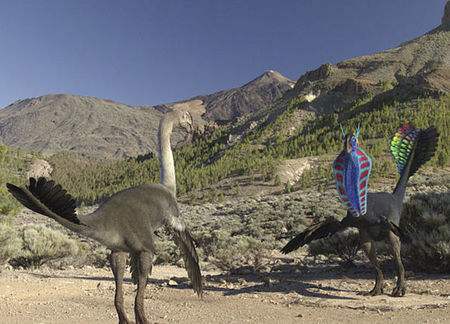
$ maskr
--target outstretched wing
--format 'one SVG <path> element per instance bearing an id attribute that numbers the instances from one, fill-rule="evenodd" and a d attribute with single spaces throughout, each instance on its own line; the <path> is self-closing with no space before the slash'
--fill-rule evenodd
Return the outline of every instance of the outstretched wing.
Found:
<path id="1" fill-rule="evenodd" d="M 370 157 L 362 149 L 358 148 L 354 152 L 348 153 L 344 151 L 340 153 L 333 163 L 333 170 L 336 183 L 336 187 L 341 201 L 354 216 L 360 216 L 366 213 L 367 200 L 368 182 L 371 170 L 372 164 Z"/>

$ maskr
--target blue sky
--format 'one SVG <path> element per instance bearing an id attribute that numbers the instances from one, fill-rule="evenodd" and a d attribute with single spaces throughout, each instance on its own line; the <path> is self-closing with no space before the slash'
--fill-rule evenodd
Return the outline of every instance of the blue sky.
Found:
<path id="1" fill-rule="evenodd" d="M 344 59 L 385 49 L 427 32 L 439 24 L 443 13 L 444 0 L 295 0 L 289 1 L 243 0 L 239 1 L 183 0 L 0 0 L 0 108 L 18 99 L 53 93 L 67 93 L 96 96 L 134 105 L 164 103 L 241 85 L 269 69 L 276 70 L 295 80 L 305 72 L 327 62 L 335 63 Z"/>

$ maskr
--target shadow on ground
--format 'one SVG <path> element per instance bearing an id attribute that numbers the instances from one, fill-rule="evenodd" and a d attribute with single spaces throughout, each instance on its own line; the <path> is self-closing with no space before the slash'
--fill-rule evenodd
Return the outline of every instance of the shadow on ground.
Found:
<path id="1" fill-rule="evenodd" d="M 225 296 L 230 296 L 242 294 L 263 293 L 296 293 L 302 296 L 324 299 L 352 300 L 354 297 L 340 296 L 342 292 L 353 293 L 351 292 L 362 293 L 366 291 L 355 291 L 337 286 L 331 287 L 328 282 L 324 285 L 319 281 L 338 280 L 349 282 L 355 282 L 361 280 L 374 280 L 373 270 L 365 265 L 354 265 L 350 267 L 344 267 L 336 265 L 323 265 L 301 266 L 294 264 L 282 264 L 273 267 L 269 272 L 253 272 L 249 269 L 243 268 L 235 272 L 205 276 L 205 291 L 212 291 L 221 292 Z M 30 273 L 37 277 L 88 280 L 114 282 L 113 276 L 70 276 L 59 276 Z M 409 276 L 408 280 L 435 279 L 450 279 L 450 275 L 433 275 L 415 274 Z M 186 277 L 172 277 L 178 284 L 169 288 L 176 289 L 191 289 Z M 149 283 L 154 285 L 167 286 L 167 280 L 150 278 Z M 390 267 L 385 267 L 386 280 L 392 279 L 395 271 Z M 131 278 L 125 278 L 125 282 L 131 284 Z"/>

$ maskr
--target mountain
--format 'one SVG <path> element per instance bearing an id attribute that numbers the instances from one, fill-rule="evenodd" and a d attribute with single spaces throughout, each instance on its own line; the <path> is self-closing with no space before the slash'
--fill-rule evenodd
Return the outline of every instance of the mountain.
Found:
<path id="1" fill-rule="evenodd" d="M 159 119 L 162 114 L 154 109 L 136 108 L 106 100 L 90 97 L 77 96 L 64 94 L 44 96 L 30 99 L 20 100 L 0 110 L 0 137 L 4 144 L 40 152 L 51 153 L 61 151 L 69 151 L 99 157 L 103 156 L 120 157 L 140 154 L 154 150 L 156 143 L 156 133 Z"/>
<path id="2" fill-rule="evenodd" d="M 212 94 L 197 96 L 190 99 L 175 103 L 156 106 L 157 109 L 164 110 L 176 104 L 184 104 L 189 106 L 192 101 L 201 100 L 203 104 L 202 108 L 204 111 L 203 118 L 208 121 L 217 122 L 221 124 L 229 122 L 238 117 L 264 109 L 270 106 L 272 102 L 282 97 L 285 92 L 293 88 L 295 82 L 285 77 L 278 72 L 271 70 L 264 73 L 255 79 L 240 87 L 221 91 Z"/>
<path id="3" fill-rule="evenodd" d="M 151 107 L 134 107 L 103 99 L 64 94 L 55 94 L 17 101 L 0 110 L 0 139 L 4 144 L 45 153 L 67 151 L 97 157 L 106 157 L 121 158 L 147 154 L 156 151 L 156 136 L 160 117 L 169 108 L 188 110 L 193 116 L 195 125 L 200 128 L 207 123 L 224 122 L 270 105 L 272 101 L 282 96 L 283 92 L 292 87 L 294 83 L 275 71 L 269 71 L 241 87 L 195 98 L 181 102 Z M 176 129 L 173 143 L 176 145 L 186 137 L 182 130 Z"/>
<path id="4" fill-rule="evenodd" d="M 424 35 L 393 48 L 379 53 L 354 58 L 335 64 L 324 64 L 317 69 L 309 72 L 300 77 L 292 92 L 292 96 L 310 96 L 315 100 L 310 100 L 305 106 L 318 113 L 329 113 L 346 106 L 358 98 L 371 94 L 376 96 L 384 93 L 383 97 L 389 95 L 394 98 L 400 99 L 411 95 L 415 96 L 419 95 L 437 95 L 450 92 L 450 5 L 447 3 L 441 25 Z"/>
<path id="5" fill-rule="evenodd" d="M 219 121 L 228 121 L 246 114 L 258 111 L 271 105 L 271 103 L 282 96 L 286 91 L 291 89 L 295 83 L 277 72 L 271 70 L 266 72 L 257 78 L 246 84 L 241 87 L 225 91 L 221 91 L 210 95 L 196 97 L 204 102 L 206 106 L 206 112 L 205 117 L 210 120 Z"/>

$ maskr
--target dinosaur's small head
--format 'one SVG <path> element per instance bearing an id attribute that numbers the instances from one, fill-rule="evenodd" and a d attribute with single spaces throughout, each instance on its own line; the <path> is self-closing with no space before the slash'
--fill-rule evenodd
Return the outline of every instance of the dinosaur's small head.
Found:
<path id="1" fill-rule="evenodd" d="M 178 110 L 177 112 L 176 110 L 177 118 L 178 116 L 177 121 L 178 126 L 182 127 L 183 128 L 188 132 L 190 132 L 193 128 L 193 120 L 192 116 L 188 111 L 184 111 Z"/>
<path id="2" fill-rule="evenodd" d="M 360 132 L 360 127 L 358 126 L 355 132 L 356 133 L 351 132 L 347 134 L 341 125 L 342 136 L 343 146 L 343 150 L 347 151 L 349 153 L 357 148 L 359 144 L 358 139 Z"/>

